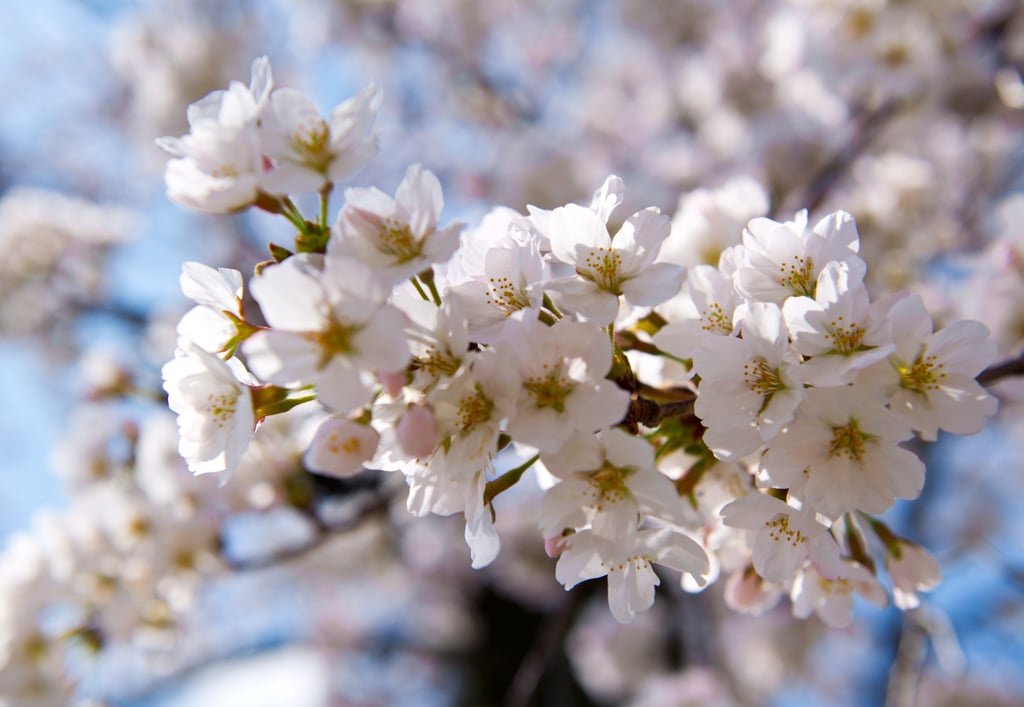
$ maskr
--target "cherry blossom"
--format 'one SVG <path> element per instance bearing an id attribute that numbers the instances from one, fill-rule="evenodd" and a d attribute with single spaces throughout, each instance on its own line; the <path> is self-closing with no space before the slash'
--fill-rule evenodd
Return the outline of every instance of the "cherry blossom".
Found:
<path id="1" fill-rule="evenodd" d="M 984 325 L 973 321 L 957 321 L 933 333 L 931 320 L 919 296 L 911 296 L 895 304 L 889 314 L 896 348 L 890 361 L 900 379 L 889 403 L 889 407 L 926 440 L 935 440 L 939 429 L 958 434 L 973 434 L 982 428 L 987 418 L 995 413 L 998 401 L 973 379 L 996 358 L 996 346 Z"/>
<path id="2" fill-rule="evenodd" d="M 888 602 L 888 597 L 883 588 L 870 571 L 855 562 L 844 561 L 839 576 L 834 579 L 826 579 L 812 566 L 808 566 L 803 572 L 797 575 L 791 590 L 794 617 L 806 618 L 814 611 L 826 625 L 835 628 L 842 628 L 849 625 L 852 619 L 853 594 L 859 594 L 873 604 L 880 607 L 885 606 Z"/>
<path id="3" fill-rule="evenodd" d="M 377 154 L 379 148 L 373 126 L 381 101 L 381 93 L 378 85 L 370 83 L 357 95 L 345 101 L 333 110 L 328 120 L 324 120 L 312 100 L 301 92 L 290 88 L 281 88 L 272 92 L 261 115 L 260 136 L 264 152 L 273 164 L 263 177 L 262 186 L 268 192 L 274 194 L 294 194 L 321 190 L 328 184 L 348 179 Z"/>
<path id="4" fill-rule="evenodd" d="M 328 258 L 341 257 L 357 258 L 388 278 L 390 284 L 395 284 L 424 270 L 433 264 L 447 262 L 458 248 L 461 224 L 455 223 L 441 229 L 437 228 L 443 205 L 442 186 L 434 174 L 420 165 L 412 165 L 408 169 L 393 198 L 376 188 L 350 188 L 345 191 L 346 204 L 333 227 L 333 236 L 328 246 Z"/>
<path id="5" fill-rule="evenodd" d="M 328 260 L 322 272 L 311 261 L 293 257 L 280 264 L 266 268 L 252 281 L 251 290 L 271 328 L 258 332 L 244 342 L 243 349 L 252 372 L 262 380 L 286 386 L 297 383 L 314 386 L 319 400 L 336 412 L 345 413 L 370 401 L 375 381 L 373 370 L 392 371 L 402 369 L 408 361 L 409 347 L 402 333 L 403 319 L 397 310 L 374 297 L 371 276 L 356 263 Z"/>
<path id="6" fill-rule="evenodd" d="M 839 547 L 827 528 L 816 520 L 814 512 L 808 507 L 798 510 L 771 496 L 755 493 L 738 499 L 725 506 L 721 511 L 725 525 L 755 531 L 752 552 L 753 567 L 762 578 L 777 583 L 788 583 L 809 559 L 822 576 L 835 577 L 840 576 Z"/>
<path id="7" fill-rule="evenodd" d="M 248 87 L 233 81 L 227 89 L 214 92 L 188 107 L 190 133 L 180 138 L 165 137 L 158 141 L 159 146 L 176 158 L 167 163 L 165 176 L 169 198 L 191 208 L 212 213 L 225 213 L 241 209 L 257 201 L 264 165 L 257 124 L 259 114 L 270 93 L 272 82 L 269 61 L 264 57 L 253 62 L 251 83 Z"/>
<path id="8" fill-rule="evenodd" d="M 565 443 L 575 431 L 590 433 L 615 424 L 624 417 L 629 401 L 629 395 L 604 377 L 611 366 L 611 345 L 606 334 L 590 323 L 561 320 L 549 327 L 538 321 L 526 319 L 505 333 L 510 347 L 517 355 L 521 391 L 515 411 L 508 423 L 507 431 L 516 440 L 546 451 L 553 451 Z"/>
<path id="9" fill-rule="evenodd" d="M 706 427 L 704 442 L 719 458 L 729 459 L 750 454 L 774 437 L 791 420 L 803 394 L 803 387 L 797 377 L 798 355 L 791 349 L 780 309 L 772 303 L 755 302 L 737 309 L 736 317 L 741 337 L 717 336 L 705 338 L 694 354 L 694 372 L 701 377 L 700 394 L 694 409 Z"/>
<path id="10" fill-rule="evenodd" d="M 853 509 L 879 514 L 889 508 L 896 498 L 912 499 L 919 495 L 924 482 L 924 465 L 915 454 L 897 445 L 913 436 L 912 432 L 891 412 L 883 407 L 885 393 L 877 388 L 854 386 L 834 388 L 818 388 L 808 391 L 794 419 L 773 441 L 761 460 L 759 474 L 761 479 L 771 486 L 788 488 L 817 511 L 833 519 Z"/>
<path id="11" fill-rule="evenodd" d="M 175 358 L 163 366 L 162 374 L 169 406 L 178 416 L 178 426 L 181 434 L 179 450 L 193 473 L 232 472 L 253 436 L 255 425 L 255 413 L 249 385 L 239 378 L 248 376 L 236 358 L 226 362 L 193 344 L 176 350 Z"/>
<path id="12" fill-rule="evenodd" d="M 621 623 L 628 623 L 638 613 L 649 609 L 654 601 L 654 588 L 660 584 L 660 580 L 653 570 L 652 564 L 659 564 L 691 575 L 698 579 L 709 569 L 707 555 L 699 545 L 687 536 L 670 528 L 636 530 L 634 534 L 612 540 L 588 530 L 581 531 L 569 537 L 556 566 L 556 578 L 568 590 L 580 582 L 604 576 L 608 577 L 608 601 L 613 616 Z"/>
<path id="13" fill-rule="evenodd" d="M 614 236 L 609 235 L 605 222 L 591 210 L 572 203 L 554 210 L 551 215 L 548 235 L 551 240 L 552 254 L 562 262 L 573 266 L 578 277 L 560 278 L 548 282 L 548 287 L 560 292 L 567 307 L 599 325 L 611 324 L 618 314 L 620 294 L 630 304 L 638 306 L 654 306 L 672 297 L 678 290 L 683 270 L 677 266 L 666 263 L 655 263 L 663 241 L 669 233 L 669 220 L 654 207 L 633 214 Z"/>

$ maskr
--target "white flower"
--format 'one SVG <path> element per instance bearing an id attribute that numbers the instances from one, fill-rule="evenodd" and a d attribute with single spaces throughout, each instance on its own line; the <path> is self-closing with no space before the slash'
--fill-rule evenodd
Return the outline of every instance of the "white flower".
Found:
<path id="1" fill-rule="evenodd" d="M 681 523 L 683 519 L 681 502 L 671 481 L 655 467 L 654 450 L 647 441 L 616 428 L 603 431 L 599 440 L 591 435 L 580 435 L 598 447 L 598 454 L 561 453 L 544 457 L 545 466 L 564 479 L 546 492 L 541 505 L 541 529 L 546 539 L 562 535 L 565 529 L 577 530 L 588 524 L 594 533 L 613 540 L 630 535 L 637 529 L 639 518 L 653 516 L 668 522 Z"/>
<path id="2" fill-rule="evenodd" d="M 378 87 L 371 82 L 358 94 L 335 108 L 328 121 L 323 119 L 314 103 L 300 91 L 287 88 L 274 90 L 261 116 L 260 133 L 265 153 L 273 163 L 273 168 L 265 174 L 262 183 L 265 190 L 274 194 L 291 194 L 318 191 L 330 183 L 348 179 L 378 153 L 378 141 L 372 130 L 382 96 Z"/>
<path id="3" fill-rule="evenodd" d="M 594 211 L 574 204 L 554 209 L 550 217 L 549 235 L 553 256 L 575 268 L 577 276 L 549 281 L 548 287 L 562 293 L 565 306 L 599 325 L 610 324 L 617 318 L 620 294 L 633 306 L 654 306 L 670 298 L 678 291 L 683 272 L 682 268 L 668 263 L 655 263 L 662 242 L 669 233 L 669 220 L 655 208 L 649 208 L 632 215 L 614 237 L 610 236 L 605 223 Z"/>
<path id="4" fill-rule="evenodd" d="M 613 616 L 621 623 L 629 623 L 637 613 L 648 610 L 654 603 L 654 588 L 661 583 L 651 565 L 658 564 L 690 574 L 699 582 L 710 566 L 704 549 L 688 537 L 670 528 L 640 530 L 624 538 L 611 540 L 586 530 L 570 536 L 556 566 L 556 578 L 568 591 L 579 582 L 608 575 L 608 601 Z"/>
<path id="5" fill-rule="evenodd" d="M 712 336 L 730 336 L 735 332 L 734 312 L 739 300 L 730 277 L 714 267 L 706 265 L 698 265 L 689 270 L 682 291 L 658 310 L 669 319 L 669 324 L 661 328 L 653 337 L 654 343 L 664 351 L 681 358 L 691 358 L 701 342 Z"/>
<path id="6" fill-rule="evenodd" d="M 737 290 L 746 297 L 760 301 L 770 301 L 781 305 L 786 298 L 793 296 L 814 297 L 819 273 L 831 262 L 846 263 L 851 271 L 860 273 L 861 278 L 867 267 L 857 255 L 859 248 L 859 236 L 852 216 L 840 210 L 821 218 L 811 231 L 807 230 L 807 212 L 802 210 L 792 222 L 780 223 L 767 218 L 758 218 L 751 220 L 743 234 L 743 246 L 739 251 L 735 281 Z"/>
<path id="7" fill-rule="evenodd" d="M 177 414 L 180 437 L 179 451 L 193 473 L 232 472 L 253 436 L 256 421 L 250 387 L 241 381 L 228 363 L 194 345 L 176 350 L 175 357 L 162 368 L 163 386 L 167 393 L 169 407 Z M 242 368 L 237 359 L 230 359 L 233 366 Z"/>
<path id="8" fill-rule="evenodd" d="M 191 208 L 212 213 L 225 213 L 245 208 L 257 199 L 264 165 L 257 125 L 259 113 L 269 94 L 272 82 L 269 61 L 264 57 L 253 62 L 250 87 L 232 81 L 227 90 L 216 91 L 188 107 L 190 133 L 180 138 L 165 137 L 158 140 L 158 145 L 176 157 L 168 162 L 165 176 L 169 198 Z"/>
<path id="9" fill-rule="evenodd" d="M 427 390 L 439 380 L 452 377 L 457 373 L 468 350 L 470 341 L 461 298 L 450 290 L 439 307 L 418 297 L 414 298 L 407 291 L 403 290 L 392 299 L 396 306 L 407 315 L 409 322 L 406 328 L 406 335 L 412 351 L 414 374 L 412 385 L 421 390 Z"/>
<path id="10" fill-rule="evenodd" d="M 622 179 L 615 175 L 609 175 L 602 184 L 593 194 L 589 208 L 598 218 L 601 222 L 607 224 L 612 212 L 623 202 L 624 186 Z M 534 225 L 541 240 L 541 249 L 545 251 L 551 251 L 550 237 L 552 210 L 542 209 L 532 205 L 528 205 L 529 221 Z"/>
<path id="11" fill-rule="evenodd" d="M 377 188 L 346 189 L 346 202 L 333 228 L 333 235 L 328 245 L 328 259 L 339 256 L 359 259 L 386 276 L 390 284 L 396 284 L 423 271 L 435 263 L 446 263 L 458 248 L 461 225 L 457 223 L 438 230 L 437 225 L 443 206 L 441 184 L 433 173 L 417 164 L 409 167 L 393 199 Z"/>
<path id="12" fill-rule="evenodd" d="M 427 399 L 434 411 L 434 421 L 441 442 L 425 462 L 417 460 L 401 467 L 411 485 L 407 504 L 410 512 L 421 516 L 431 512 L 445 515 L 466 510 L 468 502 L 476 502 L 468 495 L 479 481 L 475 476 L 479 471 L 491 469 L 491 457 L 496 451 L 502 423 L 514 408 L 518 387 L 518 378 L 507 353 L 501 350 L 489 349 L 467 355 L 467 362 L 449 384 L 431 391 Z"/>
<path id="13" fill-rule="evenodd" d="M 851 510 L 880 513 L 890 507 L 896 498 L 912 499 L 919 495 L 924 482 L 924 465 L 918 457 L 897 445 L 912 436 L 912 432 L 891 412 L 884 408 L 884 393 L 877 389 L 855 385 L 836 388 L 821 388 L 808 391 L 795 419 L 774 439 L 762 458 L 759 473 L 761 480 L 775 487 L 788 488 L 802 500 L 832 520 Z"/>
<path id="14" fill-rule="evenodd" d="M 792 419 L 796 408 L 803 396 L 803 386 L 795 376 L 800 357 L 791 349 L 780 309 L 773 303 L 755 302 L 737 309 L 737 321 L 742 337 L 718 336 L 707 337 L 693 355 L 693 370 L 701 379 L 695 410 L 707 429 L 704 435 L 704 443 L 721 459 L 732 459 L 750 454 L 772 438 Z"/>
<path id="15" fill-rule="evenodd" d="M 848 625 L 852 619 L 853 594 L 856 592 L 875 605 L 881 607 L 887 606 L 888 598 L 884 589 L 870 572 L 858 563 L 843 561 L 840 576 L 834 579 L 828 579 L 820 575 L 813 565 L 809 565 L 794 581 L 791 592 L 794 617 L 805 618 L 813 612 L 817 613 L 824 623 L 833 628 L 842 628 Z"/>
<path id="16" fill-rule="evenodd" d="M 238 333 L 236 321 L 244 319 L 242 311 L 243 280 L 240 271 L 226 268 L 215 269 L 197 262 L 185 262 L 179 282 L 183 293 L 198 305 L 186 313 L 178 324 L 177 333 L 183 340 L 193 342 L 205 350 L 216 353 L 222 351 Z"/>
<path id="17" fill-rule="evenodd" d="M 591 433 L 618 423 L 624 416 L 629 406 L 629 394 L 604 377 L 611 366 L 612 349 L 607 334 L 592 324 L 562 319 L 550 327 L 536 320 L 526 320 L 509 324 L 506 330 L 506 342 L 517 353 L 521 390 L 515 412 L 509 421 L 507 431 L 515 440 L 536 447 L 542 451 L 556 451 L 577 431 Z"/>
<path id="18" fill-rule="evenodd" d="M 466 355 L 467 363 L 448 385 L 430 393 L 427 400 L 433 407 L 435 420 L 440 436 L 445 439 L 444 452 L 450 462 L 471 472 L 483 464 L 490 454 L 495 452 L 501 424 L 514 410 L 519 390 L 519 381 L 512 359 L 505 350 L 488 349 Z"/>
<path id="19" fill-rule="evenodd" d="M 323 421 L 319 427 L 303 458 L 305 466 L 314 472 L 339 478 L 352 476 L 362 471 L 364 463 L 373 458 L 379 439 L 379 434 L 371 427 L 350 420 L 331 417 Z"/>
<path id="20" fill-rule="evenodd" d="M 543 293 L 541 286 L 548 277 L 550 269 L 542 256 L 540 238 L 526 219 L 509 210 L 492 212 L 484 219 L 492 221 L 492 228 L 504 225 L 504 234 L 497 237 L 481 230 L 464 234 L 463 245 L 459 252 L 460 274 L 464 279 L 450 289 L 463 298 L 473 340 L 484 343 L 493 343 L 499 339 L 508 318 L 525 309 L 539 309 L 542 303 Z"/>
<path id="21" fill-rule="evenodd" d="M 403 334 L 404 320 L 400 312 L 381 302 L 371 274 L 357 263 L 330 259 L 321 273 L 304 258 L 292 257 L 279 264 L 265 268 L 251 283 L 251 291 L 272 329 L 259 331 L 243 343 L 243 350 L 253 373 L 263 380 L 285 386 L 297 383 L 314 385 L 317 398 L 334 412 L 345 413 L 369 402 L 375 382 L 373 370 L 392 371 L 403 369 L 408 362 L 409 348 Z"/>
<path id="22" fill-rule="evenodd" d="M 814 512 L 808 507 L 798 510 L 775 498 L 762 493 L 755 493 L 738 499 L 727 505 L 720 511 L 727 526 L 755 531 L 752 552 L 753 566 L 759 575 L 770 582 L 785 583 L 791 580 L 806 560 L 810 560 L 822 575 L 836 578 L 841 571 L 838 545 L 827 528 L 816 520 Z"/>
<path id="23" fill-rule="evenodd" d="M 986 327 L 977 321 L 957 321 L 936 332 L 932 333 L 932 323 L 918 295 L 904 299 L 893 306 L 889 314 L 896 348 L 891 361 L 899 377 L 898 387 L 889 401 L 889 407 L 926 440 L 935 441 L 939 429 L 958 434 L 972 434 L 981 430 L 987 418 L 996 412 L 998 401 L 973 379 L 996 358 L 997 348 Z"/>
<path id="24" fill-rule="evenodd" d="M 917 544 L 904 540 L 900 540 L 887 548 L 886 565 L 892 579 L 894 604 L 901 610 L 908 610 L 916 608 L 921 604 L 918 592 L 929 591 L 937 586 L 941 579 L 941 570 L 939 564 L 929 552 Z"/>
<path id="25" fill-rule="evenodd" d="M 792 297 L 786 300 L 782 310 L 794 345 L 805 356 L 813 357 L 801 365 L 801 377 L 805 382 L 820 386 L 834 386 L 850 383 L 859 371 L 888 357 L 895 347 L 891 342 L 891 327 L 886 316 L 891 300 L 870 304 L 868 293 L 862 282 L 863 272 L 844 263 L 834 262 L 827 265 L 818 278 L 815 297 Z"/>

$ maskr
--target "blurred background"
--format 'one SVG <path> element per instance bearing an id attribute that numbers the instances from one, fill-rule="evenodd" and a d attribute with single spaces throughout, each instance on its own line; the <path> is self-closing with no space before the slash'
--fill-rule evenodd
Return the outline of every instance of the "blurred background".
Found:
<path id="1" fill-rule="evenodd" d="M 921 294 L 939 322 L 970 316 L 988 324 L 1007 362 L 1021 354 L 1024 327 L 1024 11 L 1012 0 L 202 0 L 40 0 L 4 5 L 0 35 L 0 377 L 6 397 L 0 412 L 0 705 L 315 707 L 341 705 L 1024 705 L 1024 388 L 1015 374 L 990 379 L 1002 412 L 980 435 L 921 446 L 929 476 L 922 497 L 887 514 L 890 526 L 936 553 L 945 581 L 912 613 L 858 605 L 850 629 L 792 619 L 787 601 L 757 618 L 726 609 L 719 584 L 692 596 L 666 580 L 653 610 L 624 627 L 610 617 L 601 580 L 564 593 L 540 541 L 532 479 L 498 499 L 503 552 L 486 570 L 471 570 L 460 518 L 412 518 L 405 509 L 403 480 L 369 473 L 347 483 L 320 479 L 302 469 L 302 420 L 273 417 L 228 484 L 190 475 L 178 455 L 174 416 L 165 409 L 158 370 L 173 355 L 176 323 L 189 306 L 177 286 L 182 261 L 193 260 L 250 273 L 271 240 L 289 242 L 287 224 L 261 213 L 203 217 L 167 201 L 157 137 L 185 134 L 185 106 L 234 79 L 247 82 L 253 58 L 269 55 L 277 84 L 305 90 L 325 113 L 373 79 L 383 87 L 379 157 L 352 182 L 393 192 L 408 164 L 420 162 L 443 178 L 446 220 L 476 224 L 493 205 L 551 207 L 588 198 L 609 173 L 626 181 L 626 213 L 654 204 L 710 244 L 691 255 L 696 265 L 738 239 L 743 220 L 730 210 L 729 179 L 748 176 L 764 186 L 775 219 L 807 207 L 813 219 L 840 207 L 856 216 L 873 296 L 907 289 Z"/>

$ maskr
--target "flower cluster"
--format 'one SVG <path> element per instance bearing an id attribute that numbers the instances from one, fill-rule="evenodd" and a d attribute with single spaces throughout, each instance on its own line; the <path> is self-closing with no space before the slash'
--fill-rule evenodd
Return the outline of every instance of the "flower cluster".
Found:
<path id="1" fill-rule="evenodd" d="M 924 464 L 902 444 L 914 436 L 977 432 L 997 403 L 974 379 L 997 354 L 983 325 L 955 321 L 936 332 L 919 296 L 869 297 L 854 219 L 840 210 L 809 225 L 806 211 L 785 223 L 762 216 L 767 201 L 757 184 L 739 183 L 736 213 L 754 217 L 713 265 L 687 263 L 686 234 L 653 206 L 614 222 L 625 186 L 610 176 L 586 205 L 492 211 L 475 230 L 442 223 L 441 181 L 421 165 L 410 166 L 393 197 L 377 188 L 349 188 L 337 218 L 328 222 L 328 195 L 334 182 L 350 175 L 377 149 L 372 124 L 379 98 L 372 87 L 334 110 L 329 124 L 300 93 L 271 87 L 269 63 L 257 60 L 250 88 L 235 83 L 190 107 L 190 135 L 162 143 L 179 157 L 168 164 L 167 183 L 172 198 L 205 211 L 227 211 L 253 205 L 285 216 L 298 231 L 293 249 L 271 244 L 272 260 L 260 265 L 247 286 L 261 314 L 245 311 L 242 274 L 188 262 L 182 276 L 183 291 L 198 305 L 179 324 L 179 351 L 163 369 L 164 385 L 181 430 L 180 450 L 193 473 L 233 472 L 264 419 L 300 406 L 318 426 L 303 457 L 310 472 L 344 478 L 369 470 L 399 471 L 409 485 L 408 508 L 413 514 L 462 514 L 474 568 L 488 565 L 500 552 L 493 502 L 536 464 L 547 489 L 540 504 L 540 530 L 564 587 L 606 575 L 611 613 L 623 623 L 653 604 L 657 564 L 680 571 L 684 588 L 701 588 L 723 568 L 734 571 L 732 605 L 753 610 L 788 590 L 798 617 L 816 611 L 833 626 L 849 621 L 851 591 L 884 602 L 866 540 L 869 531 L 897 562 L 907 547 L 876 518 L 897 500 L 917 498 L 924 482 Z M 892 571 L 901 605 L 935 580 Z M 319 218 L 307 221 L 289 197 L 313 191 L 321 195 Z M 515 453 L 525 463 L 498 474 Z M 732 472 L 741 482 L 720 484 Z"/>

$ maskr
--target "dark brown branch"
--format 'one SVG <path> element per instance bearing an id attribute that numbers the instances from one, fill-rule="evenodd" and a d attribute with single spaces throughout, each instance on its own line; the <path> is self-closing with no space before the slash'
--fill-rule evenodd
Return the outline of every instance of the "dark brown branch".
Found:
<path id="1" fill-rule="evenodd" d="M 660 403 L 644 397 L 636 396 L 632 399 L 626 415 L 620 423 L 629 427 L 639 424 L 649 427 L 656 427 L 666 420 L 675 417 L 692 416 L 696 395 L 691 393 L 689 399 Z"/>
<path id="2" fill-rule="evenodd" d="M 996 365 L 991 366 L 978 375 L 977 380 L 981 385 L 989 385 L 1005 377 L 1024 374 L 1024 352 L 1015 358 Z"/>

